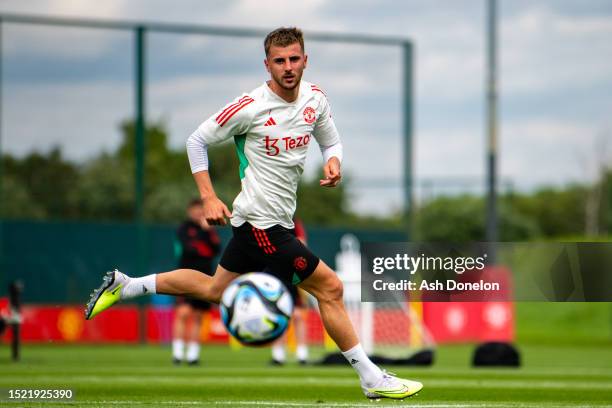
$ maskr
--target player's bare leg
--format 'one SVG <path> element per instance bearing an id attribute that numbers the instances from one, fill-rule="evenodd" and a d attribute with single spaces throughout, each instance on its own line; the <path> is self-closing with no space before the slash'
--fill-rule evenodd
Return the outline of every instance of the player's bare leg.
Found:
<path id="1" fill-rule="evenodd" d="M 199 339 L 202 317 L 202 311 L 193 307 L 187 303 L 180 303 L 175 309 L 175 316 L 173 326 L 172 355 L 174 364 L 179 364 L 184 360 L 190 365 L 195 365 L 199 364 L 200 346 Z M 190 323 L 189 330 L 187 330 L 189 321 Z"/>
<path id="2" fill-rule="evenodd" d="M 187 338 L 188 340 L 186 352 L 186 360 L 189 365 L 198 365 L 200 358 L 200 333 L 201 325 L 203 314 L 201 310 L 191 307 L 191 311 L 190 316 L 192 320 L 190 329 Z"/>
<path id="3" fill-rule="evenodd" d="M 174 364 L 180 364 L 184 360 L 185 344 L 185 332 L 186 322 L 190 314 L 190 305 L 181 302 L 175 309 L 175 313 L 172 333 L 173 331 L 172 352 Z"/>
<path id="4" fill-rule="evenodd" d="M 384 397 L 401 399 L 415 394 L 422 389 L 422 384 L 418 382 L 397 378 L 386 373 L 372 362 L 362 348 L 345 308 L 343 300 L 343 287 L 342 283 L 333 270 L 321 260 L 313 273 L 299 285 L 317 299 L 322 320 L 326 330 L 340 349 L 342 353 L 359 375 L 363 392 L 368 398 L 377 398 Z"/>
<path id="5" fill-rule="evenodd" d="M 306 335 L 306 315 L 307 311 L 305 307 L 299 306 L 294 303 L 293 314 L 291 320 L 291 324 L 294 330 L 296 342 L 296 357 L 299 363 L 303 365 L 307 364 L 308 356 L 308 349 Z M 286 361 L 286 347 L 289 341 L 288 330 L 283 335 L 272 344 L 271 351 L 272 356 L 271 365 L 282 366 Z M 300 288 L 298 292 L 298 298 L 305 295 Z"/>
<path id="6" fill-rule="evenodd" d="M 186 320 L 188 319 L 190 311 L 190 306 L 183 303 L 176 306 L 175 311 L 175 317 L 173 327 L 173 336 L 176 338 L 184 338 L 185 334 Z"/>
<path id="7" fill-rule="evenodd" d="M 322 320 L 326 330 L 330 336 L 335 342 L 342 352 L 346 351 L 357 345 L 359 341 L 345 308 L 343 300 L 343 284 L 332 269 L 321 260 L 313 273 L 298 286 L 307 291 L 317 299 Z"/>
<path id="8" fill-rule="evenodd" d="M 189 269 L 180 269 L 158 274 L 156 276 L 156 291 L 160 294 L 187 296 L 215 303 L 219 303 L 222 292 L 229 284 L 233 280 L 238 277 L 237 273 L 230 272 L 221 266 L 218 266 L 215 273 L 212 277 L 195 270 Z"/>
<path id="9" fill-rule="evenodd" d="M 158 274 L 153 274 L 137 278 L 131 278 L 117 270 L 107 273 L 101 286 L 92 293 L 85 309 L 85 318 L 89 320 L 122 299 L 127 299 L 148 294 L 165 294 L 179 296 L 187 296 L 215 303 L 219 303 L 223 290 L 239 275 L 229 271 L 218 265 L 215 275 L 211 277 L 195 270 L 187 269 L 180 269 Z"/>
<path id="10" fill-rule="evenodd" d="M 280 366 L 284 365 L 286 361 L 286 354 L 285 347 L 288 341 L 288 334 L 286 330 L 285 333 L 274 342 L 271 347 L 272 359 L 270 362 L 271 365 Z M 295 325 L 295 320 L 293 316 L 291 322 L 291 323 Z"/>
<path id="11" fill-rule="evenodd" d="M 189 331 L 188 337 L 189 341 L 199 341 L 200 333 L 202 325 L 202 321 L 204 313 L 198 309 L 193 309 L 193 319 L 190 332 Z"/>
<path id="12" fill-rule="evenodd" d="M 306 323 L 307 311 L 305 307 L 295 307 L 294 314 L 295 334 L 297 342 L 296 356 L 300 364 L 306 364 L 308 360 L 308 350 L 306 334 Z M 297 296 L 300 296 L 299 292 Z"/>

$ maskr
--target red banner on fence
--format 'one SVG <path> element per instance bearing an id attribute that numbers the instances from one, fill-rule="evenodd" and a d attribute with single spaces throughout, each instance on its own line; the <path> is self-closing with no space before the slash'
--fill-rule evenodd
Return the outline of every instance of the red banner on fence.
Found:
<path id="1" fill-rule="evenodd" d="M 139 341 L 138 308 L 131 306 L 118 306 L 105 312 L 91 321 L 84 320 L 83 307 L 79 306 L 23 306 L 21 313 L 22 320 L 21 337 L 24 342 L 76 342 L 85 343 L 108 342 L 134 343 Z M 8 331 L 5 335 L 5 340 L 10 339 Z"/>
<path id="2" fill-rule="evenodd" d="M 147 307 L 141 310 L 136 306 L 115 306 L 89 321 L 84 320 L 82 306 L 25 306 L 22 310 L 22 340 L 26 342 L 133 343 L 137 343 L 143 340 L 150 343 L 166 343 L 172 340 L 173 307 Z M 423 302 L 422 317 L 424 325 L 428 328 L 436 342 L 441 343 L 496 341 L 512 341 L 514 337 L 514 307 L 512 302 Z M 409 317 L 400 309 L 393 310 L 375 310 L 373 318 L 373 330 L 375 341 L 380 343 L 409 344 Z M 203 342 L 227 343 L 228 335 L 220 318 L 218 309 L 212 309 L 203 319 L 200 337 Z M 307 341 L 312 344 L 322 344 L 324 336 L 324 331 L 318 312 L 310 309 L 306 315 L 307 329 Z M 9 341 L 10 335 L 8 329 L 2 340 Z"/>
<path id="3" fill-rule="evenodd" d="M 423 306 L 423 318 L 425 325 L 430 331 L 435 341 L 441 343 L 500 341 L 511 342 L 514 337 L 514 316 L 513 303 L 509 302 L 426 302 Z"/>
<path id="4" fill-rule="evenodd" d="M 172 339 L 172 325 L 174 317 L 174 307 L 150 307 L 146 309 L 146 341 L 152 343 L 169 343 Z M 228 335 L 221 320 L 219 310 L 213 307 L 209 312 L 204 313 L 200 331 L 200 339 L 203 342 L 216 343 L 226 343 L 228 340 Z M 188 322 L 189 326 L 193 322 Z M 190 327 L 187 327 L 187 333 Z"/>

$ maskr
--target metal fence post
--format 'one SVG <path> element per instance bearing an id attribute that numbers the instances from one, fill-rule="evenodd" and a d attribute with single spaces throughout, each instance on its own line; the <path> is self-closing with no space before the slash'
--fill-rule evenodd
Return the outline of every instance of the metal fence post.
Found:
<path id="1" fill-rule="evenodd" d="M 3 155 L 3 83 L 3 60 L 4 56 L 3 51 L 3 30 L 4 26 L 2 16 L 0 16 L 0 285 L 4 285 L 4 247 L 4 212 L 3 203 L 5 199 L 4 197 L 3 182 L 3 168 L 4 164 Z"/>
<path id="2" fill-rule="evenodd" d="M 403 109 L 402 113 L 403 117 L 403 151 L 404 149 L 403 164 L 404 198 L 405 219 L 407 234 L 409 240 L 414 240 L 414 209 L 413 186 L 413 150 L 412 146 L 413 140 L 413 61 L 413 46 L 411 42 L 407 41 L 402 44 L 403 60 Z"/>
<path id="3" fill-rule="evenodd" d="M 497 192 L 497 170 L 496 166 L 497 156 L 497 77 L 496 23 L 497 13 L 496 0 L 488 0 L 487 15 L 487 77 L 486 81 L 487 119 L 487 196 L 486 229 L 486 241 L 490 243 L 488 257 L 488 262 L 493 266 L 496 261 L 496 243 L 498 239 Z"/>
<path id="4" fill-rule="evenodd" d="M 143 25 L 135 28 L 135 74 L 136 78 L 135 85 L 135 192 L 135 221 L 137 225 L 137 239 L 138 243 L 137 266 L 138 275 L 140 276 L 146 273 L 146 232 L 144 222 L 144 183 L 145 178 L 144 169 L 146 144 L 145 137 L 145 128 L 146 124 L 145 113 L 146 100 L 145 97 L 145 68 L 146 63 L 145 48 L 145 41 L 146 29 Z"/>

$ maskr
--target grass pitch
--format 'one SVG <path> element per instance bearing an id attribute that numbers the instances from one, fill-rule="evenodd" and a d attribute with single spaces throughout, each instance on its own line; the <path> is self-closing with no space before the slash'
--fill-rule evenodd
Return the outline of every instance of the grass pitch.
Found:
<path id="1" fill-rule="evenodd" d="M 4 406 L 41 406 L 128 407 L 151 406 L 177 407 L 188 406 L 243 407 L 373 407 L 377 406 L 480 407 L 563 407 L 612 406 L 612 349 L 609 345 L 521 346 L 523 367 L 518 369 L 476 369 L 469 366 L 472 346 L 443 347 L 438 350 L 436 363 L 430 368 L 393 369 L 398 375 L 423 381 L 426 387 L 418 395 L 402 401 L 368 401 L 361 393 L 356 375 L 350 367 L 299 366 L 291 362 L 283 367 L 269 367 L 269 349 L 245 349 L 233 351 L 221 346 L 204 346 L 202 354 L 202 365 L 198 367 L 176 366 L 171 365 L 169 347 L 147 346 L 45 346 L 24 346 L 22 362 L 14 364 L 8 360 L 8 349 L 4 345 L 0 357 L 0 388 L 71 388 L 76 392 L 73 402 L 0 402 Z"/>

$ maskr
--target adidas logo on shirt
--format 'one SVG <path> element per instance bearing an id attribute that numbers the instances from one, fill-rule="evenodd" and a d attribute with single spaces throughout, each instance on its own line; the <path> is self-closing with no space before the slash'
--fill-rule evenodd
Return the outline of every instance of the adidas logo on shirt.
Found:
<path id="1" fill-rule="evenodd" d="M 264 125 L 265 126 L 271 126 L 276 125 L 276 123 L 272 117 L 270 117 L 266 122 Z"/>

